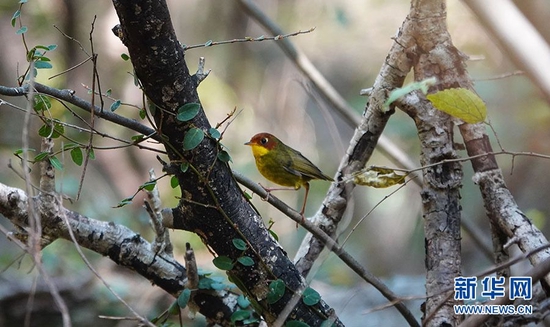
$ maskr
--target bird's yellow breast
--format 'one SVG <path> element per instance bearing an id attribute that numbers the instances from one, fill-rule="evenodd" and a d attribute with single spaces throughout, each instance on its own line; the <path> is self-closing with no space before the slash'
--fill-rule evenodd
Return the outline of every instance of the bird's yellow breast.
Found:
<path id="1" fill-rule="evenodd" d="M 251 144 L 252 150 L 258 170 L 267 180 L 283 186 L 289 186 L 298 189 L 305 181 L 302 180 L 301 176 L 293 174 L 285 170 L 275 155 L 271 150 L 259 145 Z"/>
<path id="2" fill-rule="evenodd" d="M 254 157 L 257 158 L 261 157 L 267 154 L 269 151 L 268 149 L 262 146 L 256 144 L 252 144 L 251 146 L 253 154 Z"/>

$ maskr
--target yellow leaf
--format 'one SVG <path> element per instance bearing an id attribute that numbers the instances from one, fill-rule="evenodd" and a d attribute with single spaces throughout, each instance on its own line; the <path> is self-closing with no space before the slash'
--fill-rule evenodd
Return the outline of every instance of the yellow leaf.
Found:
<path id="1" fill-rule="evenodd" d="M 404 184 L 406 175 L 400 175 L 396 173 L 393 169 L 377 167 L 370 167 L 363 170 L 354 175 L 353 176 L 353 182 L 358 185 L 368 186 L 376 188 L 384 188 L 392 186 L 398 184 Z"/>
<path id="2" fill-rule="evenodd" d="M 455 88 L 451 89 L 448 89 L 427 95 L 427 99 L 433 104 L 435 108 L 444 112 L 452 116 L 460 119 L 467 123 L 472 124 L 482 122 L 486 119 L 487 111 L 486 106 L 482 99 L 473 92 L 464 88 Z"/>

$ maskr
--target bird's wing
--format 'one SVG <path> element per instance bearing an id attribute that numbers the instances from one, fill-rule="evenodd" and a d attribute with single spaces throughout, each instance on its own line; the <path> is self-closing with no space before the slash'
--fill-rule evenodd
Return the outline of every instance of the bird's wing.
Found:
<path id="1" fill-rule="evenodd" d="M 300 152 L 291 148 L 288 150 L 292 151 L 293 155 L 287 158 L 291 160 L 287 165 L 283 165 L 284 169 L 293 174 L 311 179 L 333 180 L 331 178 L 323 174 L 310 160 L 303 156 Z"/>

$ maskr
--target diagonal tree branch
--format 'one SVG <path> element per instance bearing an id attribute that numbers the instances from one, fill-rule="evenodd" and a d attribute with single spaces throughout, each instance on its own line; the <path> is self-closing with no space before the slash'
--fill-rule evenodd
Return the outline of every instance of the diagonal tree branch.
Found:
<path id="1" fill-rule="evenodd" d="M 284 310 L 294 294 L 300 294 L 307 286 L 304 280 L 281 248 L 270 235 L 259 216 L 237 185 L 226 162 L 218 159 L 220 148 L 218 141 L 207 133 L 211 127 L 202 108 L 194 118 L 185 122 L 174 119 L 177 110 L 186 104 L 200 104 L 196 89 L 197 79 L 190 75 L 184 59 L 184 51 L 175 35 L 165 1 L 144 1 L 114 0 L 114 5 L 120 20 L 121 38 L 127 47 L 137 76 L 147 97 L 156 107 L 154 115 L 157 130 L 161 137 L 173 166 L 177 167 L 184 163 L 188 169 L 174 169 L 182 194 L 180 204 L 172 210 L 175 228 L 196 232 L 217 255 L 229 258 L 234 264 L 227 274 L 253 302 L 256 309 L 269 323 L 273 323 Z M 299 300 L 284 320 L 300 320 L 310 325 L 318 325 L 331 318 L 337 326 L 342 324 L 332 313 L 327 304 L 322 300 L 310 307 Z M 269 286 L 275 279 L 284 282 L 284 294 L 276 301 L 268 300 Z M 236 261 L 243 255 L 253 259 L 253 265 L 242 265 Z M 246 250 L 236 248 L 232 243 L 236 238 L 247 242 Z M 190 135 L 201 135 L 205 137 L 193 140 L 196 146 L 188 146 L 186 139 Z"/>

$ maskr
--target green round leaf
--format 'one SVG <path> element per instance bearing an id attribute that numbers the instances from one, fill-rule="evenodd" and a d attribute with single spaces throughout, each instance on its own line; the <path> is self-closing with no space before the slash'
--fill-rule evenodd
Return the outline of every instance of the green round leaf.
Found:
<path id="1" fill-rule="evenodd" d="M 110 108 L 111 112 L 113 112 L 117 110 L 120 106 L 121 105 L 121 101 L 119 100 L 117 100 L 111 104 Z"/>
<path id="2" fill-rule="evenodd" d="M 229 257 L 225 256 L 219 256 L 213 259 L 213 263 L 218 269 L 225 270 L 231 270 L 234 266 L 233 262 L 232 261 Z"/>
<path id="3" fill-rule="evenodd" d="M 245 241 L 241 239 L 237 238 L 233 238 L 235 239 L 232 239 L 232 242 L 235 248 L 236 248 L 243 251 L 247 249 L 247 245 Z"/>
<path id="4" fill-rule="evenodd" d="M 217 156 L 218 159 L 223 162 L 226 163 L 232 160 L 228 152 L 224 150 L 223 150 L 219 152 Z"/>
<path id="5" fill-rule="evenodd" d="M 234 325 L 237 321 L 241 321 L 249 318 L 251 313 L 251 311 L 247 310 L 236 310 L 231 316 L 231 321 Z"/>
<path id="6" fill-rule="evenodd" d="M 26 26 L 23 26 L 17 30 L 16 33 L 16 34 L 20 34 L 18 35 L 26 33 L 28 29 Z"/>
<path id="7" fill-rule="evenodd" d="M 254 260 L 250 257 L 246 256 L 242 256 L 242 257 L 237 258 L 237 261 L 243 265 L 243 266 L 247 266 L 247 267 L 255 265 L 254 264 Z"/>
<path id="8" fill-rule="evenodd" d="M 52 64 L 46 61 L 35 61 L 34 66 L 37 69 L 51 69 L 53 67 Z"/>
<path id="9" fill-rule="evenodd" d="M 177 302 L 179 307 L 181 308 L 185 308 L 187 305 L 189 301 L 191 293 L 191 290 L 189 289 L 184 289 L 180 295 L 178 297 Z"/>
<path id="10" fill-rule="evenodd" d="M 316 304 L 320 301 L 321 297 L 318 292 L 313 289 L 309 287 L 304 290 L 302 297 L 303 303 L 309 306 L 315 305 Z"/>
<path id="11" fill-rule="evenodd" d="M 242 294 L 238 296 L 237 300 L 237 304 L 242 308 L 246 308 L 250 306 L 250 301 Z"/>
<path id="12" fill-rule="evenodd" d="M 176 176 L 172 176 L 170 180 L 170 186 L 175 189 L 175 188 L 179 186 L 179 182 Z"/>
<path id="13" fill-rule="evenodd" d="M 121 57 L 124 61 L 128 61 L 130 58 L 126 53 L 122 53 L 121 56 Z"/>
<path id="14" fill-rule="evenodd" d="M 210 278 L 206 277 L 203 277 L 199 279 L 198 289 L 209 289 L 213 288 L 211 286 L 214 282 L 214 280 Z"/>
<path id="15" fill-rule="evenodd" d="M 191 150 L 198 146 L 202 141 L 204 138 L 204 133 L 201 129 L 197 128 L 192 128 L 184 135 L 183 148 L 185 150 Z"/>
<path id="16" fill-rule="evenodd" d="M 64 127 L 61 123 L 57 122 L 53 122 L 53 129 L 52 126 L 52 122 L 49 122 L 44 125 L 39 129 L 38 134 L 43 137 L 57 138 L 61 136 L 64 132 Z"/>
<path id="17" fill-rule="evenodd" d="M 208 133 L 212 138 L 216 139 L 220 139 L 221 135 L 221 134 L 218 130 L 214 128 L 210 128 L 208 131 Z"/>
<path id="18" fill-rule="evenodd" d="M 188 103 L 178 108 L 176 119 L 180 121 L 188 121 L 192 119 L 199 113 L 200 109 L 200 104 L 196 103 Z"/>
<path id="19" fill-rule="evenodd" d="M 283 280 L 277 279 L 279 280 L 272 281 L 269 285 L 269 291 L 267 295 L 267 300 L 269 304 L 271 304 L 275 303 L 279 300 L 281 299 L 285 292 L 285 288 L 286 288 Z"/>
<path id="20" fill-rule="evenodd" d="M 83 162 L 83 153 L 81 148 L 77 147 L 74 147 L 70 152 L 71 157 L 73 161 L 76 165 L 81 166 Z"/>
<path id="21" fill-rule="evenodd" d="M 51 103 L 48 97 L 41 95 L 35 95 L 34 100 L 34 105 L 33 107 L 35 111 L 39 112 L 43 111 L 48 110 L 51 108 Z"/>

